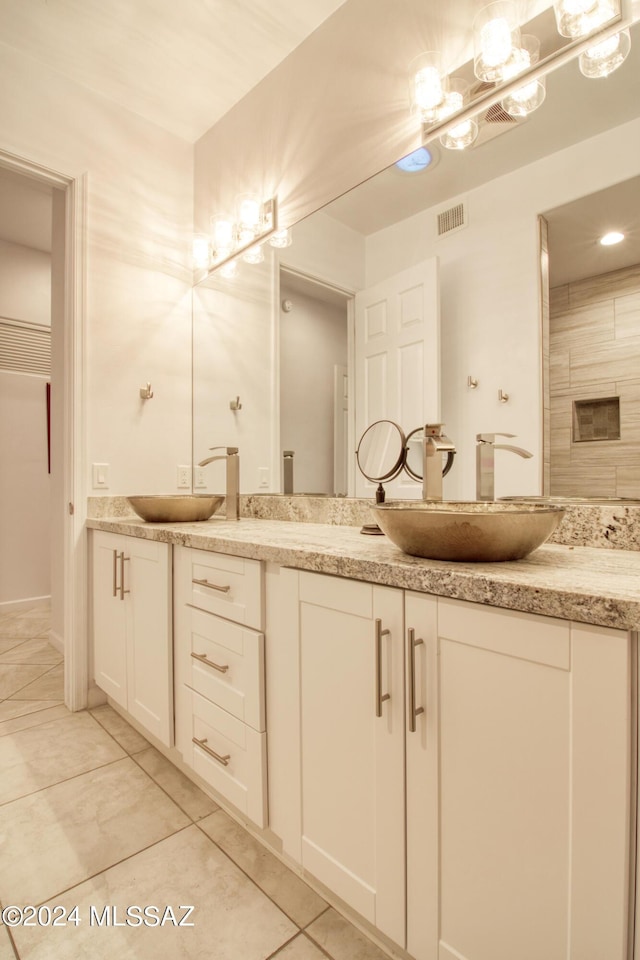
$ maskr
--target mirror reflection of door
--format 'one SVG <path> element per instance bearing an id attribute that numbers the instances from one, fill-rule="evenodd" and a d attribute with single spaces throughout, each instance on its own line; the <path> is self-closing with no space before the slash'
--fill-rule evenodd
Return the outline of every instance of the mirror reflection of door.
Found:
<path id="1" fill-rule="evenodd" d="M 293 493 L 333 495 L 347 495 L 347 454 L 349 389 L 348 384 L 348 307 L 350 296 L 345 292 L 292 271 L 280 269 L 280 449 L 293 451 Z"/>
<path id="2" fill-rule="evenodd" d="M 355 329 L 355 378 L 356 436 L 360 436 L 373 423 L 379 420 L 395 421 L 408 431 L 428 422 L 440 422 L 440 314 L 437 258 L 433 257 L 398 273 L 356 294 Z M 420 498 L 422 489 L 404 473 L 384 487 L 388 495 L 403 498 Z M 372 497 L 376 485 L 360 474 L 356 479 L 356 497 Z"/>

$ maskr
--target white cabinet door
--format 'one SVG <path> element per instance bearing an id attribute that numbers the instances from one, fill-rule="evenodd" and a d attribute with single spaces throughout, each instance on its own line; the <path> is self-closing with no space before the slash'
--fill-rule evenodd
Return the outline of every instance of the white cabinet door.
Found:
<path id="1" fill-rule="evenodd" d="M 93 591 L 94 678 L 97 685 L 163 743 L 170 746 L 173 741 L 173 685 L 171 629 L 171 579 L 170 547 L 166 544 L 97 531 L 93 531 Z"/>
<path id="2" fill-rule="evenodd" d="M 301 573 L 299 579 L 302 812 L 302 865 L 381 931 L 400 944 L 404 942 L 405 908 L 403 642 L 402 592 L 398 590 L 321 575 Z"/>
<path id="3" fill-rule="evenodd" d="M 127 537 L 122 549 L 129 561 L 124 563 L 124 585 L 130 592 L 124 596 L 128 616 L 127 671 L 127 700 L 129 713 L 167 746 L 173 743 L 173 678 L 171 628 L 171 565 L 169 561 L 169 545 Z"/>
<path id="4" fill-rule="evenodd" d="M 626 958 L 630 834 L 631 758 L 630 639 L 625 633 L 450 600 L 438 600 L 438 724 L 439 779 L 422 785 L 429 812 L 436 801 L 439 809 L 439 929 L 432 945 L 414 953 L 421 960 L 570 960 Z M 420 809 L 409 807 L 408 846 L 421 834 Z M 410 904 L 424 884 L 418 861 L 409 871 Z M 433 893 L 431 875 L 417 899 L 427 911 Z"/>
<path id="5" fill-rule="evenodd" d="M 120 583 L 122 538 L 112 534 L 96 531 L 92 533 L 93 590 L 92 594 L 93 610 L 94 677 L 96 684 L 117 703 L 127 709 L 127 693 L 126 606 L 120 597 Z"/>

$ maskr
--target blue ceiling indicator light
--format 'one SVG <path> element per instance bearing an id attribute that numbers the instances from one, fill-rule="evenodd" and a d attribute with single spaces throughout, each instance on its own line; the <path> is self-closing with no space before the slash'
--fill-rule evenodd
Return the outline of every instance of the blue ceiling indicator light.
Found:
<path id="1" fill-rule="evenodd" d="M 423 170 L 431 164 L 432 160 L 432 155 L 426 147 L 419 147 L 408 155 L 396 162 L 395 166 L 404 172 L 415 173 Z"/>

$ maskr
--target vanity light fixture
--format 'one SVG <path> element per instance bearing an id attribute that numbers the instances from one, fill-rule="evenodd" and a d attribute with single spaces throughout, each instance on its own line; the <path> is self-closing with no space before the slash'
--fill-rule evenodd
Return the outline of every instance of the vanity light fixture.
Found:
<path id="1" fill-rule="evenodd" d="M 589 47 L 579 55 L 578 62 L 581 73 L 588 78 L 603 78 L 608 76 L 616 70 L 625 60 L 630 50 L 631 44 L 630 34 L 628 30 L 623 30 Z"/>
<path id="2" fill-rule="evenodd" d="M 476 139 L 478 135 L 478 122 L 473 118 L 468 118 L 447 130 L 444 134 L 439 137 L 439 141 L 446 149 L 461 150 L 471 145 Z M 465 105 L 468 99 L 469 85 L 459 78 L 450 78 L 450 88 L 440 112 L 440 118 L 445 119 L 460 111 Z"/>
<path id="3" fill-rule="evenodd" d="M 273 197 L 263 201 L 250 194 L 243 194 L 237 198 L 235 219 L 228 216 L 219 214 L 211 217 L 211 233 L 208 239 L 210 248 L 209 269 L 215 269 L 241 254 L 247 262 L 258 263 L 264 261 L 264 253 L 261 246 L 264 241 L 274 235 L 277 230 L 277 199 Z"/>
<path id="4" fill-rule="evenodd" d="M 449 79 L 443 67 L 441 54 L 437 51 L 427 51 L 414 58 L 409 65 L 410 87 L 410 99 L 412 111 L 418 114 L 423 123 L 432 123 L 440 119 L 439 111 L 444 103 L 449 87 Z"/>
<path id="5" fill-rule="evenodd" d="M 484 82 L 501 82 L 505 77 L 505 69 L 520 46 L 520 30 L 518 22 L 516 4 L 508 0 L 496 0 L 479 11 L 473 22 L 474 46 L 474 72 L 477 78 Z"/>
<path id="6" fill-rule="evenodd" d="M 256 264 L 264 262 L 264 252 L 262 244 L 255 244 L 249 247 L 242 256 L 243 261 L 250 264 Z"/>
<path id="7" fill-rule="evenodd" d="M 626 237 L 623 233 L 616 231 L 611 231 L 601 237 L 599 241 L 601 245 L 606 246 L 614 245 L 619 243 Z"/>
<path id="8" fill-rule="evenodd" d="M 618 14 L 619 10 L 619 0 L 554 0 L 554 10 L 557 28 L 560 35 L 572 39 L 577 39 L 585 37 L 602 26 Z"/>
<path id="9" fill-rule="evenodd" d="M 544 101 L 546 93 L 545 81 L 544 76 L 525 83 L 508 94 L 501 102 L 502 107 L 509 115 L 519 118 L 527 116 L 539 107 Z M 532 35 L 522 35 L 520 43 L 505 71 L 504 80 L 510 80 L 539 62 L 540 42 L 538 38 Z"/>

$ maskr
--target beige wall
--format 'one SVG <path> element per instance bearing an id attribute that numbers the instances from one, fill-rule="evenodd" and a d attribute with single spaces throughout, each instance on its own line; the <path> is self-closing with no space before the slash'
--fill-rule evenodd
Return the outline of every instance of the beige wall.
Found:
<path id="1" fill-rule="evenodd" d="M 551 465 L 551 493 L 555 495 L 640 497 L 640 265 L 554 288 L 551 292 L 550 335 Z M 576 442 L 572 425 L 574 400 L 619 397 L 620 439 Z"/>
<path id="2" fill-rule="evenodd" d="M 176 488 L 176 464 L 190 463 L 190 271 L 188 242 L 192 228 L 192 146 L 0 43 L 0 149 L 70 176 L 87 175 L 87 260 L 85 305 L 87 413 L 86 485 L 89 493 L 91 461 L 111 464 L 110 494 L 169 492 Z M 144 406 L 140 399 L 138 387 L 150 379 L 156 396 Z"/>

